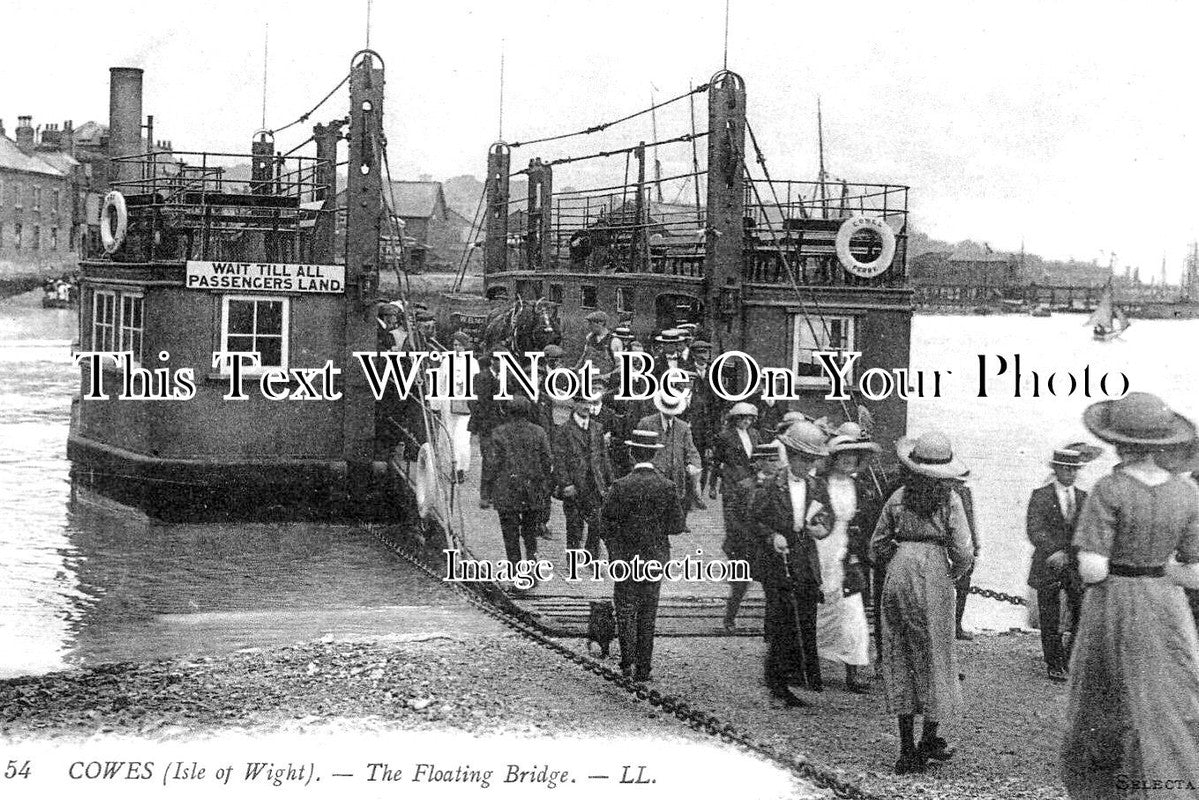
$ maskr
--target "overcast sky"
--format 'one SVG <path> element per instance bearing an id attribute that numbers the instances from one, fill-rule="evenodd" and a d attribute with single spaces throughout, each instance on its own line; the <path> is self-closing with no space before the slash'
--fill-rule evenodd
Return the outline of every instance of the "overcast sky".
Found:
<path id="1" fill-rule="evenodd" d="M 995 249 L 1027 249 L 1054 258 L 1107 259 L 1110 253 L 1155 275 L 1165 255 L 1171 277 L 1178 275 L 1188 244 L 1199 235 L 1199 170 L 1195 153 L 1197 3 L 1178 2 L 830 3 L 732 0 L 728 66 L 746 78 L 750 118 L 776 178 L 812 179 L 816 173 L 816 101 L 823 99 L 827 169 L 839 178 L 909 183 L 915 224 L 936 238 L 987 240 Z M 386 122 L 394 177 L 482 175 L 487 147 L 498 134 L 498 69 L 502 43 L 506 57 L 504 134 L 510 140 L 581 128 L 647 106 L 652 85 L 665 97 L 705 81 L 722 63 L 724 1 L 607 0 L 374 2 L 370 44 L 387 60 Z M 146 112 L 156 115 L 156 137 L 172 139 L 177 149 L 245 150 L 261 120 L 264 28 L 269 21 L 267 128 L 296 118 L 337 83 L 366 38 L 366 0 L 318 3 L 221 0 L 191 3 L 1 1 L 5 32 L 0 50 L 0 114 L 11 137 L 18 113 L 46 122 L 107 120 L 108 66 L 145 67 Z M 515 152 L 517 167 L 532 155 L 554 157 L 651 138 L 647 118 L 588 139 Z M 661 137 L 689 129 L 685 103 L 657 119 Z M 340 93 L 313 120 L 344 116 L 348 98 Z M 667 154 L 666 173 L 685 173 L 690 151 Z M 602 179 L 594 170 L 555 178 L 558 186 Z M 310 130 L 295 128 L 278 138 L 283 150 L 307 137 Z M 625 165 L 605 164 L 618 179 Z"/>

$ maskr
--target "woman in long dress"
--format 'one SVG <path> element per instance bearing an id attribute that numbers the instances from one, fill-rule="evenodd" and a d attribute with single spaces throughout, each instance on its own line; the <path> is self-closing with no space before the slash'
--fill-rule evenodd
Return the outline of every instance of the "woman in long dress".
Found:
<path id="1" fill-rule="evenodd" d="M 443 359 L 438 368 L 438 398 L 430 402 L 431 408 L 440 412 L 441 428 L 438 434 L 439 450 L 443 454 L 453 479 L 459 483 L 464 482 L 470 467 L 471 456 L 469 423 L 470 417 L 468 401 L 464 399 L 451 399 L 451 389 L 454 397 L 463 398 L 469 393 L 466 364 L 464 354 L 471 344 L 470 336 L 462 330 L 453 334 L 452 343 L 454 353 L 458 354 L 456 370 L 451 374 L 451 361 Z"/>
<path id="2" fill-rule="evenodd" d="M 885 502 L 870 543 L 871 561 L 887 570 L 880 599 L 882 654 L 880 664 L 889 710 L 898 716 L 901 748 L 896 773 L 922 772 L 929 760 L 947 760 L 954 752 L 939 734 L 939 724 L 957 714 L 962 701 L 954 650 L 955 580 L 974 564 L 971 536 L 963 504 L 949 484 L 969 472 L 954 455 L 949 440 L 939 433 L 927 433 L 918 439 L 902 438 L 895 444 L 900 462 L 909 471 L 906 480 Z M 918 746 L 914 739 L 915 715 L 923 715 L 922 736 Z"/>
<path id="3" fill-rule="evenodd" d="M 1062 762 L 1063 781 L 1071 798 L 1196 797 L 1199 791 L 1199 644 L 1181 583 L 1195 585 L 1199 570 L 1199 490 L 1189 478 L 1171 473 L 1154 463 L 1154 452 L 1190 445 L 1196 438 L 1195 426 L 1152 394 L 1132 393 L 1118 400 L 1097 403 L 1086 410 L 1083 421 L 1095 436 L 1115 445 L 1121 463 L 1096 484 L 1084 504 L 1075 533 L 1080 575 L 1087 585 L 1072 661 Z"/>
<path id="4" fill-rule="evenodd" d="M 821 570 L 823 601 L 818 608 L 817 623 L 818 651 L 822 659 L 845 664 L 847 691 L 864 694 L 869 688 L 859 679 L 858 668 L 869 664 L 869 632 L 863 600 L 865 574 L 855 548 L 851 547 L 850 529 L 859 511 L 858 489 L 855 477 L 866 459 L 880 450 L 879 446 L 868 439 L 856 423 L 848 422 L 839 427 L 827 445 L 830 451 L 827 473 L 823 476 L 831 508 L 832 528 L 829 536 L 816 541 Z"/>

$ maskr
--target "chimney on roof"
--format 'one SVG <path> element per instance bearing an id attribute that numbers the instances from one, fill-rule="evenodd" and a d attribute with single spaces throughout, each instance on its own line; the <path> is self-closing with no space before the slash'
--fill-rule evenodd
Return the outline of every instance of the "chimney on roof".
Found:
<path id="1" fill-rule="evenodd" d="M 62 132 L 58 125 L 52 123 L 46 125 L 41 131 L 40 148 L 46 150 L 60 150 Z"/>
<path id="2" fill-rule="evenodd" d="M 15 131 L 16 141 L 21 150 L 26 152 L 31 151 L 34 147 L 34 130 L 32 126 L 32 115 L 18 116 L 18 125 Z"/>

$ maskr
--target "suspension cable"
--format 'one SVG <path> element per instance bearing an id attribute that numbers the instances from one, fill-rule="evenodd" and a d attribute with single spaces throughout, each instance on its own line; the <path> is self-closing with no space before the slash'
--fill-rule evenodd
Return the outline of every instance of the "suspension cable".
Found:
<path id="1" fill-rule="evenodd" d="M 555 166 L 593 159 L 634 152 L 640 147 L 651 148 L 676 143 L 686 142 L 709 135 L 709 130 L 693 134 L 689 133 L 672 138 L 649 143 L 641 144 L 609 151 L 600 151 L 596 153 L 572 157 L 566 157 L 543 163 L 544 166 Z M 528 173 L 528 168 L 512 173 L 515 176 Z"/>
<path id="2" fill-rule="evenodd" d="M 296 125 L 306 121 L 343 86 L 349 81 L 350 73 L 347 73 L 337 85 L 331 90 L 314 106 L 308 111 L 286 125 L 272 129 L 268 129 L 266 132 L 272 135 L 286 130 Z"/>
<path id="3" fill-rule="evenodd" d="M 695 94 L 708 90 L 710 84 L 706 83 L 673 98 L 661 102 L 644 109 L 617 119 L 606 122 L 573 132 L 523 141 L 510 143 L 508 147 L 513 149 L 529 145 L 555 141 L 582 135 L 586 135 L 602 131 L 609 127 L 622 123 L 687 98 Z"/>

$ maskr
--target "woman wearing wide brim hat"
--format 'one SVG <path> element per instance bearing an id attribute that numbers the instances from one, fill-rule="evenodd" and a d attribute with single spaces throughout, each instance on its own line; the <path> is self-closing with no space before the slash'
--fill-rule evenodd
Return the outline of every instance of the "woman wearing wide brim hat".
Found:
<path id="1" fill-rule="evenodd" d="M 886 501 L 873 533 L 868 553 L 875 568 L 886 571 L 879 599 L 882 653 L 880 664 L 889 710 L 898 716 L 901 754 L 895 769 L 899 774 L 922 771 L 929 760 L 946 760 L 954 753 L 938 732 L 939 724 L 960 711 L 961 693 L 954 649 L 956 581 L 972 567 L 974 559 L 972 536 L 963 503 L 951 485 L 969 472 L 954 453 L 951 442 L 942 434 L 932 431 L 917 438 L 903 438 L 895 445 L 898 458 L 908 471 L 903 484 Z M 914 741 L 915 714 L 923 714 L 923 730 L 919 745 Z"/>
<path id="2" fill-rule="evenodd" d="M 751 403 L 737 402 L 728 411 L 727 425 L 715 438 L 712 449 L 712 467 L 713 480 L 711 497 L 715 497 L 718 486 L 721 494 L 726 540 L 734 538 L 739 534 L 734 530 L 738 523 L 730 516 L 738 502 L 737 494 L 741 483 L 756 473 L 751 461 L 753 453 L 760 443 L 759 432 L 752 426 L 758 415 L 758 409 Z M 740 583 L 733 586 L 743 588 L 748 584 Z M 731 627 L 731 622 L 726 616 L 726 627 Z"/>
<path id="3" fill-rule="evenodd" d="M 866 564 L 868 543 L 862 534 L 858 513 L 864 505 L 855 476 L 866 460 L 881 451 L 879 445 L 868 438 L 857 423 L 847 422 L 836 428 L 827 445 L 829 456 L 820 476 L 829 499 L 832 523 L 829 536 L 815 542 L 820 562 L 823 599 L 817 613 L 817 641 L 820 658 L 845 665 L 847 690 L 856 693 L 868 692 L 867 686 L 859 677 L 859 667 L 869 665 L 869 630 L 865 610 L 865 595 L 869 582 Z"/>
<path id="4" fill-rule="evenodd" d="M 1121 463 L 1095 484 L 1082 507 L 1074 535 L 1081 577 L 1088 584 L 1072 659 L 1062 764 L 1063 781 L 1071 798 L 1114 797 L 1122 775 L 1148 776 L 1174 786 L 1199 786 L 1199 641 L 1181 584 L 1199 585 L 1199 489 L 1189 477 L 1173 474 L 1155 463 L 1155 453 L 1196 442 L 1196 426 L 1153 394 L 1133 393 L 1122 398 L 1093 404 L 1082 417 L 1091 434 L 1115 445 Z"/>

